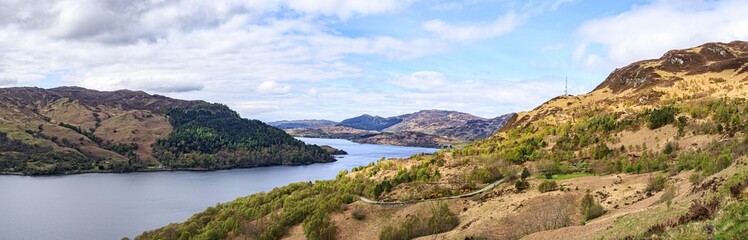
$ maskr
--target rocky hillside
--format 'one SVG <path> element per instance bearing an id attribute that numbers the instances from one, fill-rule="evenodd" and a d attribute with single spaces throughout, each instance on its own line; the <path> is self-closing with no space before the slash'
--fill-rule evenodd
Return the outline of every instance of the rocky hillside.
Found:
<path id="1" fill-rule="evenodd" d="M 491 119 L 472 119 L 461 125 L 445 128 L 437 131 L 435 135 L 444 136 L 448 136 L 451 138 L 470 142 L 484 139 L 489 137 L 494 134 L 513 118 L 517 114 L 510 113 Z"/>
<path id="2" fill-rule="evenodd" d="M 284 164 L 303 164 L 332 161 L 332 157 L 319 147 L 305 145 L 282 131 L 255 120 L 241 119 L 238 114 L 222 105 L 196 101 L 184 101 L 138 91 L 123 90 L 111 92 L 103 92 L 74 87 L 61 87 L 52 89 L 30 88 L 0 88 L 0 151 L 0 173 L 55 174 L 90 172 L 116 172 L 140 170 L 155 168 L 180 169 L 216 169 Z"/>
<path id="3" fill-rule="evenodd" d="M 470 120 L 485 120 L 481 118 L 467 113 L 453 111 L 433 110 L 423 110 L 421 111 L 395 117 L 402 120 L 400 122 L 383 130 L 385 132 L 403 132 L 407 131 L 414 132 L 419 132 L 429 134 L 436 134 L 440 131 L 450 128 L 453 128 L 463 126 Z"/>
<path id="4" fill-rule="evenodd" d="M 289 120 L 270 122 L 267 123 L 268 125 L 282 129 L 308 128 L 328 127 L 337 125 L 338 122 L 327 120 L 318 120 Z"/>
<path id="5" fill-rule="evenodd" d="M 270 192 L 251 195 L 207 210 L 182 223 L 145 233 L 139 239 L 177 239 L 186 235 L 199 238 L 302 239 L 408 239 L 421 237 L 439 239 L 742 239 L 748 234 L 744 216 L 748 209 L 748 101 L 748 71 L 748 42 L 737 41 L 729 43 L 711 43 L 688 49 L 670 51 L 661 58 L 637 62 L 614 71 L 598 88 L 587 94 L 555 98 L 530 111 L 519 113 L 497 134 L 458 150 L 444 150 L 433 155 L 419 155 L 403 160 L 386 160 L 340 173 L 335 180 L 293 184 Z M 384 201 L 404 201 L 396 204 L 379 205 L 360 201 L 358 196 Z M 462 198 L 442 198 L 475 192 Z"/>

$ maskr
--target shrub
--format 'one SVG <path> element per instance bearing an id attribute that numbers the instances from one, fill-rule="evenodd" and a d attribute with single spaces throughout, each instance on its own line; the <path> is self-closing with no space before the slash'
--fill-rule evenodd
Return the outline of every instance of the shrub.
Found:
<path id="1" fill-rule="evenodd" d="M 359 220 L 364 220 L 366 217 L 365 213 L 360 209 L 359 208 L 355 208 L 351 213 L 351 215 L 354 219 Z"/>
<path id="2" fill-rule="evenodd" d="M 609 149 L 605 143 L 600 143 L 592 147 L 591 152 L 592 150 L 592 157 L 595 159 L 602 159 L 613 153 L 613 150 Z"/>
<path id="3" fill-rule="evenodd" d="M 646 187 L 645 191 L 649 193 L 656 192 L 663 190 L 665 186 L 666 181 L 666 177 L 661 174 L 655 174 L 654 176 L 650 176 L 647 183 L 647 187 Z"/>
<path id="4" fill-rule="evenodd" d="M 557 189 L 558 187 L 557 183 L 554 181 L 544 181 L 538 185 L 538 190 L 542 193 L 553 191 Z"/>
<path id="5" fill-rule="evenodd" d="M 525 189 L 529 188 L 529 183 L 527 181 L 523 180 L 518 180 L 515 182 L 515 186 L 516 190 L 520 192 L 525 190 Z"/>
<path id="6" fill-rule="evenodd" d="M 583 220 L 586 221 L 596 218 L 604 214 L 606 212 L 601 205 L 596 203 L 595 202 L 593 197 L 589 190 L 588 190 L 586 194 L 582 197 L 581 202 L 581 212 L 583 216 Z"/>
<path id="7" fill-rule="evenodd" d="M 586 221 L 589 220 L 594 219 L 598 217 L 603 215 L 605 212 L 604 208 L 599 204 L 594 204 L 586 211 L 584 217 Z"/>
<path id="8" fill-rule="evenodd" d="M 523 180 L 530 176 L 530 173 L 528 169 L 527 168 L 523 168 L 522 172 L 521 173 L 521 179 Z"/>
<path id="9" fill-rule="evenodd" d="M 590 190 L 587 190 L 586 194 L 582 197 L 581 202 L 581 213 L 584 214 L 591 206 L 595 204 L 594 199 L 590 192 Z"/>
<path id="10" fill-rule="evenodd" d="M 678 144 L 673 142 L 668 142 L 665 146 L 662 152 L 667 155 L 669 155 L 677 151 L 678 149 Z"/>
<path id="11" fill-rule="evenodd" d="M 672 106 L 665 106 L 661 108 L 654 110 L 650 113 L 648 118 L 649 124 L 649 129 L 656 129 L 671 123 L 675 122 L 675 116 L 679 110 Z"/>
<path id="12" fill-rule="evenodd" d="M 702 173 L 698 172 L 694 172 L 689 178 L 689 181 L 693 184 L 697 184 L 702 182 L 705 178 L 705 177 Z"/>

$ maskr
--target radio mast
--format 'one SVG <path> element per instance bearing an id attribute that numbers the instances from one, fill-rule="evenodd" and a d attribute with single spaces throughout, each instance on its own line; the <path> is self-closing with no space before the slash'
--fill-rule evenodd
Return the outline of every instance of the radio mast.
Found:
<path id="1" fill-rule="evenodd" d="M 564 96 L 568 96 L 568 77 L 565 77 L 565 89 Z"/>

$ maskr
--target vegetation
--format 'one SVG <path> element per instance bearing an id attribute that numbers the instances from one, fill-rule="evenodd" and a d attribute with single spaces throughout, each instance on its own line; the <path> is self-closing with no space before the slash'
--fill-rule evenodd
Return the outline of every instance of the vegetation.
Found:
<path id="1" fill-rule="evenodd" d="M 515 182 L 515 186 L 516 190 L 521 192 L 530 187 L 529 182 L 525 179 L 530 176 L 530 174 L 527 168 L 523 168 L 522 172 L 520 174 L 520 179 Z"/>
<path id="2" fill-rule="evenodd" d="M 538 190 L 542 193 L 553 191 L 557 190 L 558 186 L 556 182 L 554 181 L 550 181 L 546 180 L 544 181 L 538 185 Z"/>
<path id="3" fill-rule="evenodd" d="M 68 152 L 54 151 L 51 147 L 41 146 L 37 144 L 28 144 L 16 139 L 10 139 L 6 132 L 0 132 L 0 172 L 19 172 L 28 175 L 61 174 L 100 170 L 98 169 L 116 172 L 120 172 L 129 170 L 128 162 L 114 159 L 102 159 L 91 155 L 87 155 L 76 152 Z M 68 142 L 67 138 L 62 141 Z"/>
<path id="4" fill-rule="evenodd" d="M 672 106 L 665 106 L 658 109 L 653 110 L 649 115 L 648 121 L 648 125 L 650 129 L 656 129 L 661 127 L 675 122 L 675 116 L 678 112 L 678 109 Z"/>
<path id="5" fill-rule="evenodd" d="M 364 212 L 360 209 L 358 207 L 351 212 L 351 215 L 354 219 L 359 220 L 365 220 L 366 216 Z"/>
<path id="6" fill-rule="evenodd" d="M 401 122 L 402 119 L 395 117 L 384 118 L 384 117 L 365 115 L 360 116 L 352 118 L 341 121 L 338 125 L 343 126 L 366 130 L 371 130 L 380 131 L 386 128 L 394 125 Z"/>
<path id="7" fill-rule="evenodd" d="M 154 155 L 167 166 L 173 168 L 188 168 L 221 169 L 239 167 L 249 167 L 273 165 L 295 165 L 334 161 L 333 157 L 323 149 L 317 146 L 307 145 L 300 141 L 295 139 L 281 130 L 267 125 L 259 121 L 244 119 L 224 105 L 216 104 L 198 104 L 185 107 L 171 108 L 165 111 L 174 129 L 167 138 L 157 141 L 154 147 Z"/>
<path id="8" fill-rule="evenodd" d="M 241 236 L 248 239 L 279 239 L 287 233 L 289 228 L 298 224 L 303 224 L 305 236 L 309 239 L 331 239 L 336 235 L 335 227 L 330 220 L 329 213 L 341 211 L 341 206 L 353 202 L 356 195 L 372 197 L 373 187 L 372 181 L 362 177 L 344 177 L 348 172 L 342 171 L 335 180 L 323 181 L 294 183 L 265 193 L 260 193 L 241 198 L 231 202 L 217 205 L 195 215 L 183 223 L 170 225 L 158 230 L 144 233 L 136 239 L 215 239 L 236 237 Z"/>
<path id="9" fill-rule="evenodd" d="M 427 216 L 411 215 L 402 223 L 398 227 L 387 226 L 380 232 L 379 239 L 382 240 L 406 240 L 422 236 L 426 236 L 451 230 L 459 224 L 459 221 L 456 215 L 449 210 L 449 205 L 445 202 L 441 202 L 430 207 L 430 212 Z"/>
<path id="10" fill-rule="evenodd" d="M 667 177 L 661 174 L 656 174 L 653 176 L 649 177 L 645 191 L 649 193 L 658 192 L 664 189 L 665 188 Z"/>
<path id="11" fill-rule="evenodd" d="M 596 218 L 604 214 L 606 212 L 601 205 L 596 203 L 590 191 L 586 191 L 588 192 L 582 197 L 581 202 L 581 211 L 583 216 L 583 220 L 586 221 Z"/>

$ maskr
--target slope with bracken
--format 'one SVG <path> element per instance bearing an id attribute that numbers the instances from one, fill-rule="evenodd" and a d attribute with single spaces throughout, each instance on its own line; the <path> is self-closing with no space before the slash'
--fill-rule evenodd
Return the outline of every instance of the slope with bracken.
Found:
<path id="1" fill-rule="evenodd" d="M 340 173 L 335 180 L 293 184 L 265 193 L 256 194 L 210 208 L 184 222 L 143 234 L 140 239 L 219 238 L 281 239 L 372 239 L 407 239 L 425 236 L 437 239 L 628 239 L 651 238 L 684 239 L 741 239 L 748 234 L 744 215 L 748 210 L 748 134 L 748 89 L 748 43 L 737 41 L 729 43 L 709 43 L 694 48 L 670 51 L 661 58 L 637 62 L 615 71 L 599 86 L 587 95 L 557 97 L 528 112 L 519 113 L 496 135 L 457 150 L 441 151 L 433 155 L 417 155 L 404 160 L 389 159 Z M 469 198 L 442 200 L 438 202 L 417 200 L 456 195 L 476 190 L 498 179 L 505 179 L 509 182 Z M 356 195 L 384 201 L 406 200 L 417 202 L 396 207 L 372 205 L 357 200 Z"/>
<path id="2" fill-rule="evenodd" d="M 332 157 L 319 147 L 306 145 L 281 131 L 255 120 L 242 119 L 234 112 L 223 105 L 211 104 L 201 101 L 184 101 L 138 91 L 123 90 L 111 92 L 103 92 L 74 87 L 62 87 L 52 89 L 30 88 L 0 88 L 0 172 L 7 173 L 42 174 L 56 174 L 90 172 L 118 172 L 155 168 L 160 165 L 168 169 L 214 169 L 283 164 L 303 164 L 333 161 Z"/>

